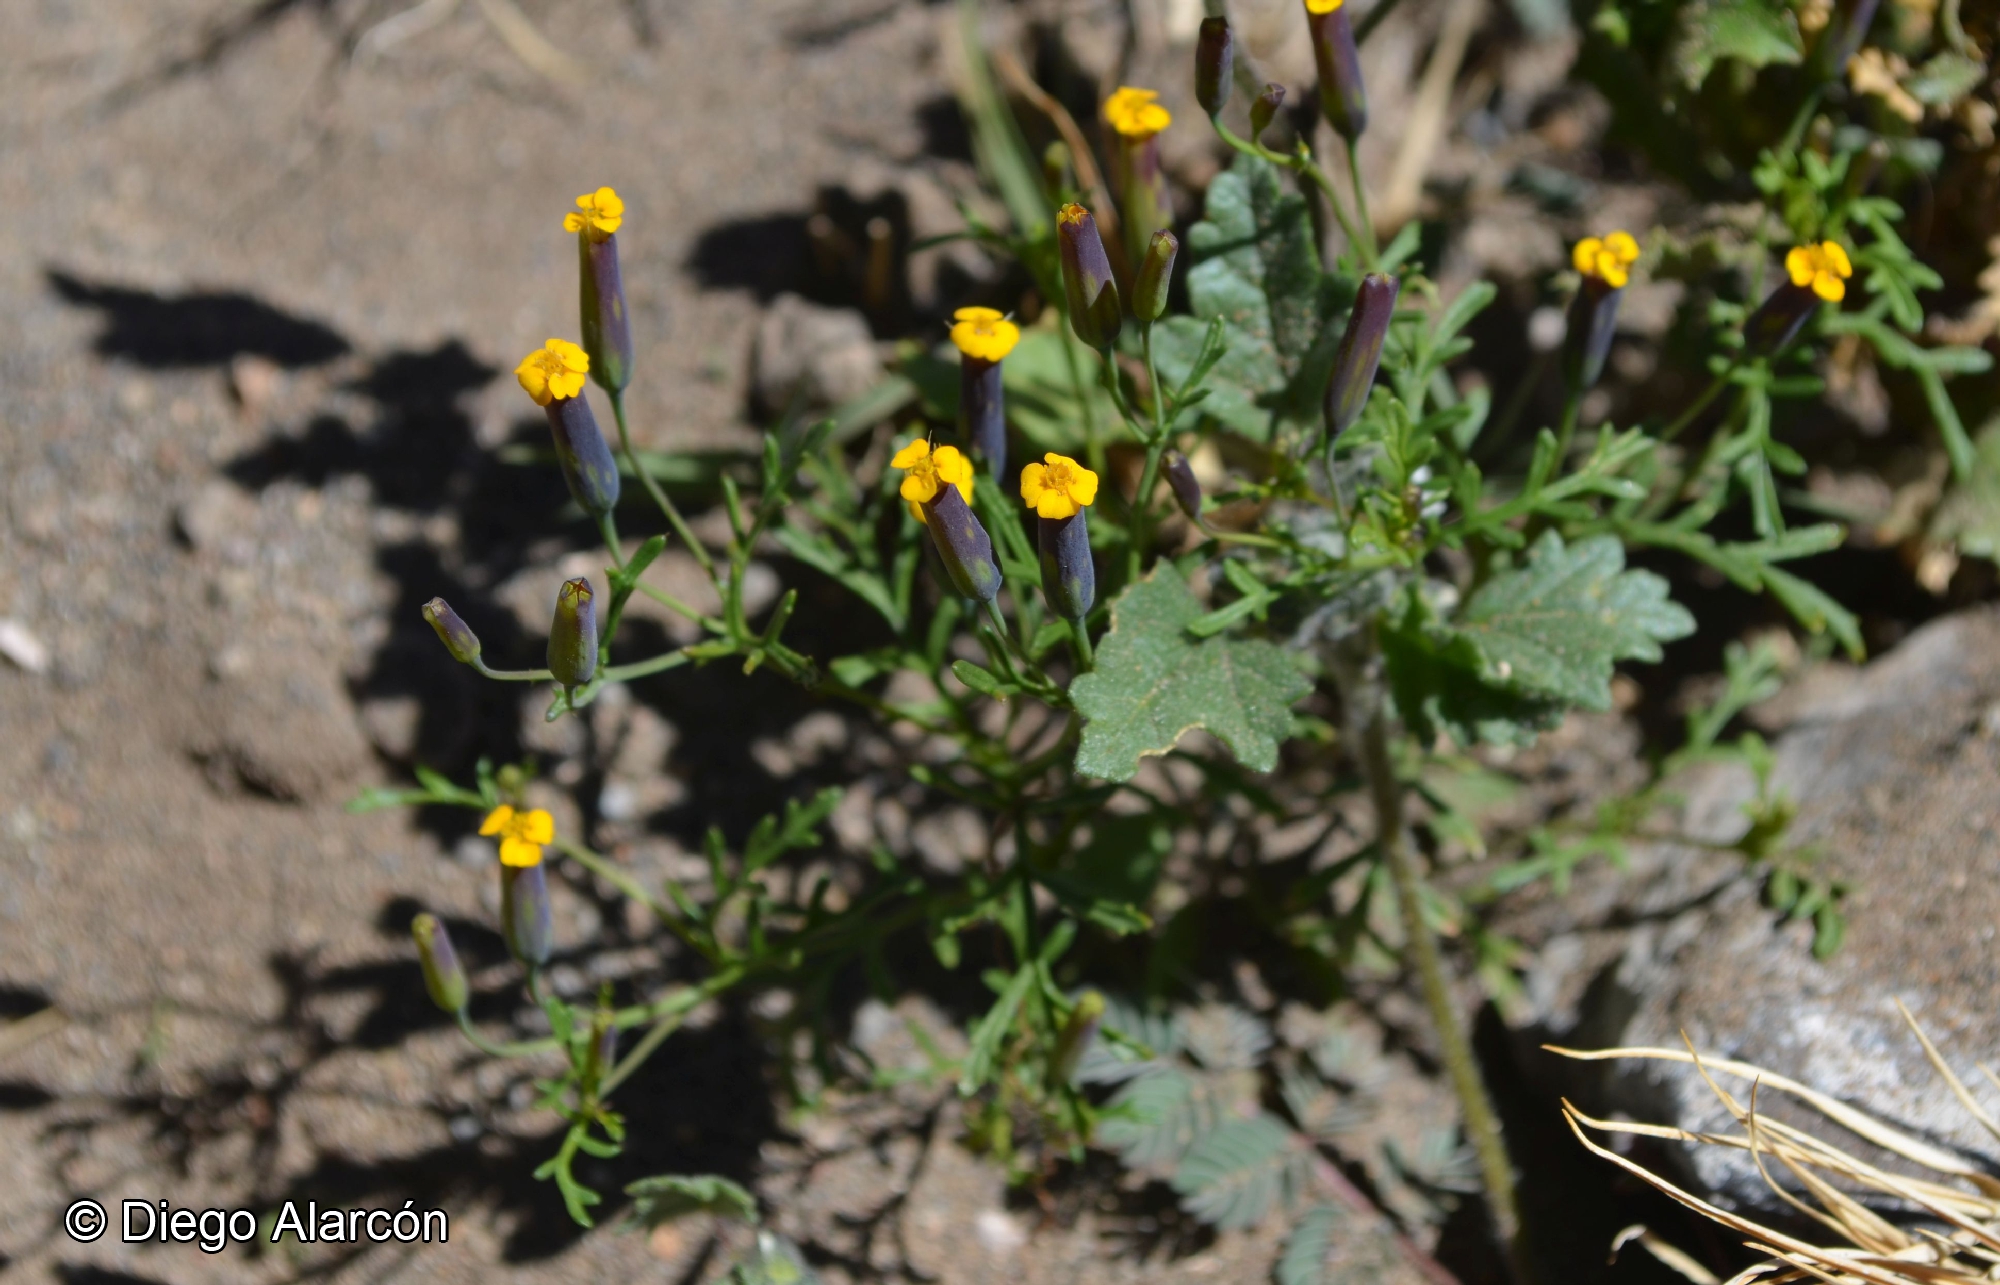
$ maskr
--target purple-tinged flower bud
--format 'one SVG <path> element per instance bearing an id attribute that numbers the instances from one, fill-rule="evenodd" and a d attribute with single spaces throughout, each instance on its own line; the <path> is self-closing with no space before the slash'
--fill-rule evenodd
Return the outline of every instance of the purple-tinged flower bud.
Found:
<path id="1" fill-rule="evenodd" d="M 979 306 L 957 309 L 949 336 L 961 354 L 961 378 L 959 424 L 962 437 L 986 460 L 994 477 L 1004 475 L 1007 451 L 1004 394 L 1001 363 L 1019 341 L 1019 326 L 996 310 Z"/>
<path id="2" fill-rule="evenodd" d="M 1226 105 L 1232 90 L 1234 56 L 1233 32 L 1226 17 L 1205 17 L 1200 26 L 1195 57 L 1195 91 L 1197 100 L 1209 117 L 1217 117 Z"/>
<path id="3" fill-rule="evenodd" d="M 580 392 L 575 396 L 551 399 L 544 408 L 551 429 L 557 458 L 573 498 L 584 510 L 599 519 L 616 509 L 621 487 L 618 468 L 587 399 Z"/>
<path id="4" fill-rule="evenodd" d="M 1336 356 L 1324 399 L 1324 423 L 1328 448 L 1359 418 L 1370 394 L 1401 286 L 1396 277 L 1372 272 L 1362 279 Z"/>
<path id="5" fill-rule="evenodd" d="M 591 377 L 610 394 L 621 393 L 631 378 L 633 357 L 615 234 L 622 225 L 624 204 L 612 188 L 602 187 L 577 198 L 577 210 L 565 215 L 564 229 L 577 235 L 579 244 L 582 346 L 589 357 Z"/>
<path id="6" fill-rule="evenodd" d="M 445 927 L 433 914 L 421 913 L 412 920 L 411 930 L 418 949 L 420 962 L 427 990 L 438 1007 L 448 1013 L 457 1013 L 465 1008 L 469 997 L 469 981 Z"/>
<path id="7" fill-rule="evenodd" d="M 1849 62 L 1860 50 L 1879 7 L 1879 0 L 1837 0 L 1815 50 L 1815 61 L 1822 76 L 1837 77 L 1845 73 Z"/>
<path id="8" fill-rule="evenodd" d="M 1251 104 L 1249 115 L 1251 141 L 1257 141 L 1272 122 L 1283 105 L 1286 95 L 1285 86 L 1275 83 L 1267 83 L 1259 95 Z"/>
<path id="9" fill-rule="evenodd" d="M 1152 325 L 1166 310 L 1173 269 L 1179 248 L 1179 241 L 1171 231 L 1161 230 L 1152 235 L 1134 283 L 1132 307 L 1135 318 L 1144 326 Z"/>
<path id="10" fill-rule="evenodd" d="M 567 689 L 573 689 L 589 682 L 595 672 L 599 651 L 597 622 L 592 588 L 586 578 L 578 578 L 565 582 L 560 588 L 550 630 L 547 649 L 547 666 L 556 682 Z"/>
<path id="11" fill-rule="evenodd" d="M 1845 297 L 1845 283 L 1852 275 L 1852 263 L 1844 248 L 1837 242 L 1825 241 L 1815 245 L 1798 245 L 1788 252 L 1785 262 L 1788 277 L 1744 323 L 1745 353 L 1753 358 L 1774 355 L 1791 341 L 1823 302 L 1838 303 Z"/>
<path id="12" fill-rule="evenodd" d="M 1179 507 L 1186 516 L 1199 527 L 1207 527 L 1202 515 L 1204 499 L 1203 490 L 1187 458 L 1179 450 L 1168 450 L 1163 457 L 1163 469 L 1167 481 Z"/>
<path id="13" fill-rule="evenodd" d="M 483 647 L 478 637 L 448 603 L 440 597 L 435 597 L 422 606 L 423 617 L 429 623 L 454 659 L 464 664 L 475 664 Z"/>
<path id="14" fill-rule="evenodd" d="M 1632 268 L 1642 253 L 1636 239 L 1620 229 L 1602 238 L 1586 237 L 1574 246 L 1571 261 L 1583 280 L 1570 308 L 1565 338 L 1564 365 L 1565 378 L 1572 393 L 1581 393 L 1596 385 L 1615 335 L 1617 309 Z"/>
<path id="15" fill-rule="evenodd" d="M 1056 218 L 1062 273 L 1072 329 L 1080 340 L 1101 352 L 1108 352 L 1117 337 L 1122 324 L 1122 304 L 1106 252 L 1093 215 L 1084 206 L 1073 203 L 1061 207 Z"/>
<path id="16" fill-rule="evenodd" d="M 1037 517 L 1039 551 L 1045 599 L 1051 611 L 1064 620 L 1081 623 L 1095 605 L 1095 574 L 1088 532 L 1088 508 L 1079 508 L 1073 515 L 1060 518 Z"/>
<path id="17" fill-rule="evenodd" d="M 1323 113 L 1334 129 L 1352 144 L 1366 130 L 1367 105 L 1353 29 L 1342 0 L 1305 0 L 1309 33 L 1319 79 L 1319 91 Z"/>
<path id="18" fill-rule="evenodd" d="M 503 936 L 511 955 L 524 964 L 539 968 L 547 963 L 553 948 L 552 913 L 544 863 L 526 867 L 501 866 L 502 896 L 501 913 Z"/>
<path id="19" fill-rule="evenodd" d="M 955 485 L 940 485 L 931 499 L 922 503 L 926 526 L 953 586 L 962 596 L 986 603 L 993 601 L 1003 581 L 995 560 L 990 537 Z"/>
<path id="20" fill-rule="evenodd" d="M 1051 1056 L 1051 1085 L 1065 1085 L 1073 1080 L 1084 1053 L 1099 1029 L 1106 1005 L 1102 995 L 1093 989 L 1079 996 L 1058 1037 Z"/>
<path id="21" fill-rule="evenodd" d="M 1160 155 L 1158 135 L 1171 125 L 1171 114 L 1157 102 L 1158 92 L 1129 86 L 1118 89 L 1104 104 L 1104 117 L 1116 136 L 1112 162 L 1120 190 L 1120 215 L 1125 239 L 1126 265 L 1129 271 L 1141 261 L 1153 234 L 1173 223 L 1171 195 Z"/>

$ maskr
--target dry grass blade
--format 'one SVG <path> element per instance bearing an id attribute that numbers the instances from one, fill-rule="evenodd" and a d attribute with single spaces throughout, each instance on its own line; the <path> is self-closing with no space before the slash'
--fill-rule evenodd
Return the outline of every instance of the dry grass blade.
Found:
<path id="1" fill-rule="evenodd" d="M 1739 1136 L 1695 1133 L 1665 1126 L 1598 1121 L 1564 1102 L 1565 1119 L 1584 1146 L 1700 1214 L 1744 1237 L 1744 1244 L 1768 1259 L 1733 1276 L 1727 1285 L 1779 1285 L 1794 1281 L 1821 1281 L 1841 1285 L 1968 1285 L 2000 1279 L 2000 1182 L 1955 1156 L 1800 1084 L 1751 1065 L 1702 1056 L 1690 1046 L 1686 1051 L 1649 1047 L 1586 1052 L 1551 1050 L 1580 1060 L 1643 1059 L 1691 1063 L 1745 1133 Z M 1834 1242 L 1817 1246 L 1744 1215 L 1720 1209 L 1592 1140 L 1584 1131 L 1616 1132 L 1747 1150 L 1761 1175 L 1779 1197 L 1833 1234 Z M 1757 1094 L 1769 1087 L 1804 1102 L 1851 1133 L 1941 1176 L 1945 1181 L 1907 1178 L 1882 1171 L 1800 1128 L 1766 1118 L 1758 1112 Z M 1981 1125 L 2000 1138 L 2000 1131 L 1905 1010 L 1904 1014 L 1945 1086 Z M 1913 1210 L 1936 1221 L 1929 1227 L 1899 1226 L 1865 1203 L 1871 1194 L 1881 1205 Z M 1819 1207 L 1814 1208 L 1772 1180 L 1766 1158 L 1778 1160 Z M 1747 1108 L 1720 1086 L 1712 1072 L 1748 1079 L 1753 1087 Z M 1948 1225 L 1951 1235 L 1940 1234 L 1937 1223 Z"/>

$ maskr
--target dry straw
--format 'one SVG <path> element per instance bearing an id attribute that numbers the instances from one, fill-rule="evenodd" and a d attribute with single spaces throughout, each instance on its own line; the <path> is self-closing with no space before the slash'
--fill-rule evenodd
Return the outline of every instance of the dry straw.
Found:
<path id="1" fill-rule="evenodd" d="M 1836 1282 L 1840 1285 L 1953 1285 L 2000 1280 L 2000 1180 L 1963 1159 L 1797 1082 L 1744 1063 L 1701 1056 L 1689 1048 L 1629 1047 L 1586 1052 L 1552 1047 L 1550 1051 L 1579 1060 L 1642 1059 L 1693 1064 L 1742 1131 L 1734 1134 L 1691 1132 L 1673 1127 L 1593 1119 L 1565 1100 L 1565 1118 L 1584 1146 L 1704 1216 L 1744 1237 L 1746 1245 L 1768 1258 L 1730 1278 L 1726 1285 Z M 1747 1151 L 1771 1190 L 1822 1232 L 1809 1240 L 1710 1204 L 1641 1165 L 1593 1141 L 1585 1129 Z M 1796 1099 L 1844 1129 L 1927 1172 L 1923 1178 L 1890 1174 L 1805 1130 L 1759 1114 L 1758 1095 L 1774 1091 Z M 1905 1008 L 1898 1006 L 1943 1083 L 1988 1134 L 2000 1142 L 2000 1122 L 1980 1106 Z M 1719 1279 L 1642 1229 L 1619 1240 L 1636 1239 L 1692 1281 L 1713 1283 Z M 1718 1076 L 1747 1080 L 1751 1086 L 1747 1105 L 1721 1086 Z M 1798 1184 L 1794 1189 L 1781 1186 L 1773 1175 L 1780 1166 Z M 2000 1078 L 1982 1063 L 1980 1070 L 1999 1088 Z M 1881 1210 L 1899 1210 L 1892 1222 Z"/>

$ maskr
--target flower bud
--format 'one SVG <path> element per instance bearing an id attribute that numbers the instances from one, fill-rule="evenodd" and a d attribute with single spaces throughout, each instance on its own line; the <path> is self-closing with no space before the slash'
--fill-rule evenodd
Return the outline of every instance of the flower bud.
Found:
<path id="1" fill-rule="evenodd" d="M 1207 527 L 1202 515 L 1204 498 L 1202 488 L 1187 458 L 1179 450 L 1168 450 L 1163 457 L 1163 472 L 1178 505 L 1186 516 L 1199 527 Z"/>
<path id="2" fill-rule="evenodd" d="M 1037 517 L 1039 550 L 1045 599 L 1051 611 L 1061 618 L 1077 623 L 1078 628 L 1095 604 L 1095 574 L 1088 533 L 1087 508 L 1079 508 L 1073 515 L 1060 518 Z"/>
<path id="3" fill-rule="evenodd" d="M 1351 144 L 1365 131 L 1367 120 L 1366 98 L 1352 26 L 1342 0 L 1305 0 L 1309 33 L 1318 74 L 1322 110 L 1330 124 Z"/>
<path id="4" fill-rule="evenodd" d="M 1081 342 L 1107 353 L 1117 338 L 1122 322 L 1122 307 L 1118 290 L 1094 217 L 1086 207 L 1073 203 L 1063 206 L 1056 217 L 1062 274 L 1072 329 Z"/>
<path id="5" fill-rule="evenodd" d="M 581 326 L 583 346 L 591 359 L 591 377 L 610 394 L 620 394 L 631 380 L 633 352 L 616 237 L 606 237 L 602 242 L 579 236 Z"/>
<path id="6" fill-rule="evenodd" d="M 1327 448 L 1358 419 L 1369 398 L 1401 285 L 1396 277 L 1373 272 L 1363 277 L 1338 349 L 1323 404 Z"/>
<path id="7" fill-rule="evenodd" d="M 1219 115 L 1227 103 L 1232 89 L 1234 51 L 1232 30 L 1226 17 L 1205 17 L 1200 26 L 1195 57 L 1195 91 L 1197 100 L 1209 117 L 1213 118 Z"/>
<path id="8" fill-rule="evenodd" d="M 938 486 L 934 497 L 922 503 L 927 529 L 954 588 L 963 596 L 988 604 L 996 597 L 1002 581 L 994 556 L 990 537 L 955 485 Z"/>
<path id="9" fill-rule="evenodd" d="M 1093 989 L 1079 996 L 1057 1039 L 1051 1058 L 1051 1085 L 1067 1085 L 1074 1077 L 1083 1055 L 1097 1032 L 1106 1007 L 1103 996 Z"/>
<path id="10" fill-rule="evenodd" d="M 1859 52 L 1879 7 L 1879 0 L 1836 0 L 1815 52 L 1815 60 L 1822 75 L 1836 77 L 1845 74 L 1849 60 Z"/>
<path id="11" fill-rule="evenodd" d="M 598 633 L 593 591 L 587 578 L 578 578 L 564 582 L 560 589 L 550 630 L 547 651 L 547 666 L 556 682 L 567 689 L 573 689 L 589 682 L 595 672 L 598 656 Z"/>
<path id="12" fill-rule="evenodd" d="M 572 497 L 587 512 L 599 519 L 617 507 L 621 485 L 617 465 L 586 398 L 580 393 L 576 396 L 550 399 L 544 409 L 551 428 L 556 455 Z"/>
<path id="13" fill-rule="evenodd" d="M 435 597 L 422 606 L 423 617 L 432 627 L 455 660 L 467 664 L 475 664 L 482 650 L 479 638 L 442 597 Z"/>
<path id="14" fill-rule="evenodd" d="M 1143 326 L 1153 324 L 1166 310 L 1172 273 L 1179 247 L 1178 240 L 1170 230 L 1160 230 L 1151 237 L 1134 283 L 1132 304 L 1134 315 Z"/>
<path id="15" fill-rule="evenodd" d="M 1816 245 L 1799 245 L 1788 252 L 1785 262 L 1788 277 L 1744 323 L 1745 353 L 1753 358 L 1774 355 L 1793 339 L 1822 302 L 1838 303 L 1845 297 L 1845 283 L 1852 275 L 1852 263 L 1842 245 L 1828 240 Z"/>
<path id="16" fill-rule="evenodd" d="M 502 896 L 501 914 L 503 935 L 509 952 L 516 960 L 534 967 L 544 966 L 551 956 L 553 943 L 552 914 L 544 864 L 525 867 L 501 866 Z"/>
<path id="17" fill-rule="evenodd" d="M 1616 321 L 1622 290 L 1597 277 L 1586 277 L 1569 307 L 1564 348 L 1564 371 L 1567 384 L 1572 394 L 1587 391 L 1597 383 L 1615 335 Z"/>
<path id="18" fill-rule="evenodd" d="M 411 931 L 419 952 L 419 958 L 427 990 L 438 1007 L 448 1013 L 456 1013 L 465 1009 L 469 996 L 469 982 L 446 928 L 436 917 L 428 913 L 421 913 L 412 920 Z"/>
<path id="19" fill-rule="evenodd" d="M 1171 195 L 1161 160 L 1158 135 L 1171 124 L 1171 114 L 1157 102 L 1158 92 L 1127 86 L 1116 91 L 1105 103 L 1104 116 L 1116 136 L 1113 158 L 1120 191 L 1120 214 L 1125 240 L 1126 265 L 1129 269 L 1141 262 L 1152 234 L 1173 224 Z"/>
<path id="20" fill-rule="evenodd" d="M 1007 450 L 1004 397 L 1001 362 L 1019 341 L 1019 326 L 992 308 L 973 307 L 957 309 L 950 336 L 961 355 L 961 378 L 959 424 L 962 437 L 987 461 L 995 477 L 1004 474 Z"/>
<path id="21" fill-rule="evenodd" d="M 1256 142 L 1275 118 L 1286 98 L 1286 89 L 1282 84 L 1267 83 L 1257 98 L 1252 102 L 1249 113 L 1250 123 L 1250 139 Z"/>

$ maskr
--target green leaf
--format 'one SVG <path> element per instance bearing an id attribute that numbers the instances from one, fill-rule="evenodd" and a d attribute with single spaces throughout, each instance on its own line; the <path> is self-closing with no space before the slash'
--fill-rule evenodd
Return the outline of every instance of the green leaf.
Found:
<path id="1" fill-rule="evenodd" d="M 1667 582 L 1653 573 L 1625 569 L 1623 545 L 1613 536 L 1592 537 L 1567 547 L 1558 533 L 1549 530 L 1531 547 L 1526 565 L 1496 577 L 1474 593 L 1455 624 L 1457 633 L 1474 642 L 1486 664 L 1485 677 L 1531 695 L 1597 711 L 1610 709 L 1610 678 L 1618 660 L 1658 661 L 1662 655 L 1659 643 L 1692 634 L 1695 621 L 1685 609 L 1667 598 Z"/>
<path id="2" fill-rule="evenodd" d="M 971 661 L 960 659 L 952 664 L 952 673 L 969 688 L 995 700 L 1004 701 L 1019 692 L 1019 688 L 1004 681 L 990 671 Z"/>
<path id="3" fill-rule="evenodd" d="M 639 1180 L 626 1186 L 626 1194 L 632 1197 L 634 1216 L 649 1228 L 693 1213 L 708 1213 L 753 1224 L 757 1219 L 757 1203 L 754 1196 L 734 1181 L 715 1175 L 660 1175 Z"/>
<path id="4" fill-rule="evenodd" d="M 1272 1209 L 1303 1187 L 1308 1161 L 1289 1130 L 1272 1115 L 1261 1113 L 1253 1118 L 1227 1121 L 1198 1140 L 1184 1156 L 1171 1181 L 1181 1198 L 1182 1207 L 1204 1222 L 1223 1230 L 1250 1228 L 1261 1222 Z"/>
<path id="5" fill-rule="evenodd" d="M 1247 768 L 1267 772 L 1276 766 L 1278 745 L 1291 729 L 1290 706 L 1311 688 L 1281 649 L 1262 641 L 1225 638 L 1194 639 L 1186 629 L 1205 612 L 1172 564 L 1162 561 L 1147 578 L 1128 587 L 1111 606 L 1112 627 L 1098 646 L 1095 671 L 1076 678 L 1069 694 L 1087 721 L 1076 761 L 1078 772 L 1113 780 L 1130 780 L 1144 756 L 1168 752 L 1186 732 L 1200 726 L 1223 741 Z"/>
<path id="6" fill-rule="evenodd" d="M 1828 632 L 1840 642 L 1851 658 L 1859 661 L 1866 652 L 1856 617 L 1829 595 L 1811 583 L 1773 566 L 1765 566 L 1761 574 L 1766 588 L 1812 633 Z"/>
<path id="7" fill-rule="evenodd" d="M 1946 51 L 1934 56 L 1903 81 L 1903 86 L 1914 98 L 1928 106 L 1941 107 L 1950 105 L 1974 90 L 1985 76 L 1986 66 L 1981 60 L 1958 53 Z"/>
<path id="8" fill-rule="evenodd" d="M 1328 1271 L 1329 1261 L 1342 1237 L 1337 1235 L 1348 1230 L 1349 1217 L 1341 1207 L 1331 1204 L 1323 1204 L 1310 1209 L 1297 1220 L 1276 1266 L 1275 1275 L 1278 1285 L 1342 1285 L 1342 1280 L 1354 1278 L 1337 1276 Z"/>
<path id="9" fill-rule="evenodd" d="M 2000 418 L 1989 422 L 1979 433 L 1966 478 L 1953 486 L 1933 517 L 1928 534 L 1933 541 L 1954 543 L 1959 552 L 2000 562 Z"/>
<path id="10" fill-rule="evenodd" d="M 958 1088 L 961 1095 L 970 1097 L 991 1078 L 1001 1047 L 1012 1028 L 1015 1016 L 1036 978 L 1034 964 L 1024 965 L 1016 972 L 992 1007 L 971 1034 L 968 1051 Z"/>
<path id="11" fill-rule="evenodd" d="M 1797 64 L 1801 59 L 1801 44 L 1795 16 L 1781 0 L 1698 0 L 1680 11 L 1678 29 L 1670 57 L 1674 72 L 1689 89 L 1700 88 L 1716 61 L 1728 57 L 1752 67 Z"/>
<path id="12" fill-rule="evenodd" d="M 1414 596 L 1406 610 L 1380 632 L 1392 697 L 1408 730 L 1428 747 L 1442 731 L 1460 744 L 1528 745 L 1537 732 L 1555 726 L 1564 711 L 1560 702 L 1521 692 L 1502 682 L 1488 681 L 1486 659 L 1472 640 L 1438 623 L 1425 604 Z"/>

